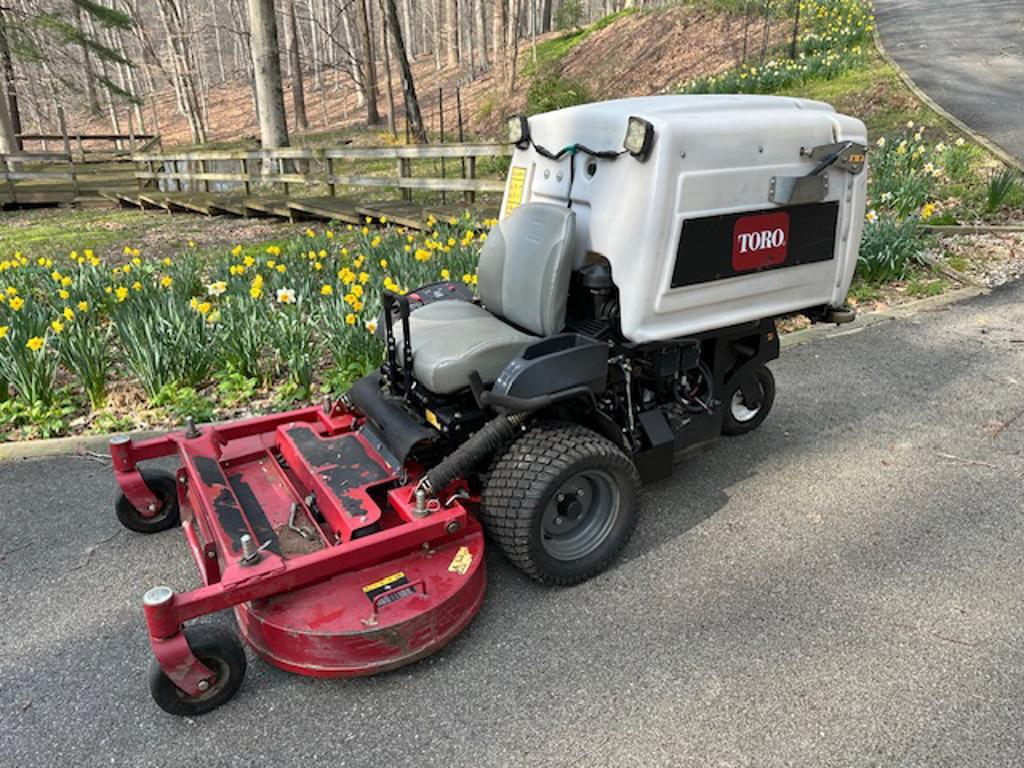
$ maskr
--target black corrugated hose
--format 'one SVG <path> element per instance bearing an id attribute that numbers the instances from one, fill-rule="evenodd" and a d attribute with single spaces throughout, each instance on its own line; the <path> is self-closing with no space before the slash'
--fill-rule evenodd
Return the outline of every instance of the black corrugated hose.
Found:
<path id="1" fill-rule="evenodd" d="M 442 490 L 457 478 L 466 474 L 496 450 L 505 441 L 513 437 L 516 431 L 525 421 L 528 415 L 524 412 L 496 416 L 487 423 L 439 464 L 427 472 L 420 485 L 430 496 Z"/>

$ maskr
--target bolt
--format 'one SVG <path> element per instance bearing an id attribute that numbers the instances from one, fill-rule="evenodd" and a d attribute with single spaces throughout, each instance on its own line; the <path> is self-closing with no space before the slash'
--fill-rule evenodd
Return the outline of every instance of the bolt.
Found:
<path id="1" fill-rule="evenodd" d="M 247 564 L 253 562 L 258 556 L 258 550 L 252 538 L 249 534 L 244 534 L 240 537 L 241 553 L 241 561 Z"/>
<path id="2" fill-rule="evenodd" d="M 147 510 L 150 512 L 155 512 L 156 510 L 156 504 L 152 503 L 151 503 L 147 505 Z"/>
<path id="3" fill-rule="evenodd" d="M 583 489 L 581 489 L 583 488 L 577 489 L 576 494 L 577 497 L 583 497 L 584 493 Z"/>
<path id="4" fill-rule="evenodd" d="M 559 493 L 557 496 L 557 502 L 562 503 L 565 499 L 565 494 Z"/>
<path id="5" fill-rule="evenodd" d="M 452 520 L 446 525 L 446 530 L 449 534 L 453 534 L 459 530 L 459 524 L 456 520 Z"/>
<path id="6" fill-rule="evenodd" d="M 554 525 L 559 526 L 563 524 L 563 518 L 559 516 L 557 516 L 554 520 Z"/>
<path id="7" fill-rule="evenodd" d="M 427 514 L 426 499 L 426 491 L 422 488 L 417 488 L 415 492 L 415 506 L 413 514 L 417 517 L 422 517 Z"/>
<path id="8" fill-rule="evenodd" d="M 216 552 L 212 550 L 208 550 L 206 554 L 207 558 L 212 559 L 216 559 Z"/>
<path id="9" fill-rule="evenodd" d="M 209 681 L 205 680 L 200 680 L 197 684 L 197 688 L 202 692 L 206 692 L 210 687 Z"/>

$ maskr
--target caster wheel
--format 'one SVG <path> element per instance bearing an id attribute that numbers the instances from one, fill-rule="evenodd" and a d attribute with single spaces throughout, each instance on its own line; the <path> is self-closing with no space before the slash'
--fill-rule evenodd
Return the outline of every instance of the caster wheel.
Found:
<path id="1" fill-rule="evenodd" d="M 195 696 L 186 693 L 177 687 L 166 674 L 155 659 L 151 662 L 149 673 L 149 685 L 151 696 L 159 707 L 170 714 L 181 716 L 194 716 L 206 713 L 222 705 L 234 696 L 243 681 L 247 666 L 246 658 L 243 647 L 234 633 L 221 627 L 206 625 L 200 625 L 184 629 L 185 637 L 194 655 L 215 673 L 215 679 L 207 690 Z"/>
<path id="2" fill-rule="evenodd" d="M 177 491 L 177 484 L 174 476 L 166 472 L 149 470 L 141 470 L 142 477 L 150 491 L 160 500 L 161 506 L 155 515 L 147 517 L 134 507 L 122 492 L 115 501 L 115 510 L 118 520 L 125 528 L 141 533 L 153 533 L 169 529 L 178 525 L 180 521 L 180 514 Z"/>
<path id="3" fill-rule="evenodd" d="M 740 435 L 755 430 L 764 420 L 770 411 L 774 401 L 775 391 L 774 377 L 767 367 L 761 366 L 747 375 L 755 378 L 755 388 L 760 394 L 754 402 L 747 402 L 740 380 L 732 381 L 724 398 L 725 408 L 722 431 L 728 435 Z"/>
<path id="4" fill-rule="evenodd" d="M 535 426 L 508 446 L 495 462 L 483 491 L 481 516 L 485 529 L 511 562 L 531 578 L 546 585 L 570 585 L 580 583 L 605 569 L 625 547 L 637 519 L 639 477 L 633 462 L 613 442 L 590 430 L 574 424 L 552 422 Z"/>

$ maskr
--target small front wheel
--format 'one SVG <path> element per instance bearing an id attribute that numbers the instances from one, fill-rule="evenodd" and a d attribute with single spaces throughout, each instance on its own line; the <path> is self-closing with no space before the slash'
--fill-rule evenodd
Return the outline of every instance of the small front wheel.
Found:
<path id="1" fill-rule="evenodd" d="M 196 716 L 210 711 L 222 705 L 234 696 L 244 679 L 247 663 L 243 647 L 235 634 L 225 628 L 209 625 L 198 625 L 184 629 L 186 639 L 195 657 L 214 672 L 214 678 L 206 690 L 194 696 L 179 689 L 165 673 L 155 658 L 151 663 L 149 673 L 149 686 L 152 697 L 159 707 L 170 714 L 180 716 Z"/>
<path id="2" fill-rule="evenodd" d="M 571 585 L 584 581 L 606 568 L 625 547 L 637 518 L 639 475 L 630 458 L 608 439 L 580 425 L 552 422 L 539 424 L 510 444 L 495 462 L 483 491 L 481 516 L 485 529 L 511 561 L 530 577 L 544 584 Z"/>
<path id="3" fill-rule="evenodd" d="M 174 527 L 180 523 L 180 513 L 177 492 L 177 484 L 174 476 L 167 472 L 141 469 L 140 474 L 150 491 L 160 502 L 159 509 L 147 515 L 136 509 L 124 494 L 120 493 L 115 503 L 115 512 L 120 523 L 130 530 L 141 533 L 154 533 Z"/>
<path id="4" fill-rule="evenodd" d="M 739 376 L 730 382 L 724 401 L 725 409 L 722 431 L 728 435 L 741 435 L 754 430 L 764 421 L 772 407 L 775 395 L 775 384 L 773 375 L 769 369 L 763 365 L 746 374 L 750 387 L 757 395 L 749 398 L 743 388 L 743 381 Z"/>

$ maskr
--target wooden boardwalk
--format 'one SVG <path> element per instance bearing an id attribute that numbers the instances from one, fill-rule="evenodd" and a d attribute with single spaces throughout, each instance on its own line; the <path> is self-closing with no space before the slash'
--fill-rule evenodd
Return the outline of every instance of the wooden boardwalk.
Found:
<path id="1" fill-rule="evenodd" d="M 134 193 L 118 192 L 104 194 L 105 199 L 124 207 L 146 210 L 162 210 L 170 214 L 187 213 L 211 216 L 230 216 L 242 218 L 275 218 L 293 222 L 307 220 L 334 221 L 353 225 L 365 223 L 367 217 L 416 230 L 426 230 L 429 217 L 442 221 L 463 217 L 467 211 L 476 219 L 497 218 L 499 201 L 470 203 L 425 204 L 403 201 L 360 202 L 356 199 L 325 196 L 305 198 L 296 198 L 219 195 L 208 193 L 162 193 L 152 192 Z"/>
<path id="2" fill-rule="evenodd" d="M 508 157 L 510 145 L 469 143 L 420 146 L 309 148 L 240 151 L 216 150 L 175 153 L 136 153 L 131 160 L 88 174 L 65 153 L 39 153 L 0 157 L 0 208 L 36 205 L 72 205 L 103 200 L 120 205 L 175 214 L 334 221 L 352 224 L 364 223 L 367 217 L 417 229 L 425 228 L 427 218 L 448 219 L 469 212 L 476 218 L 496 216 L 503 179 L 477 177 L 477 159 Z M 391 189 L 396 198 L 381 200 Z"/>

